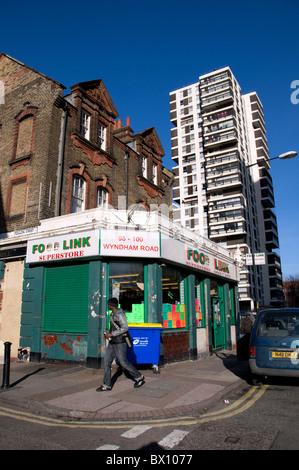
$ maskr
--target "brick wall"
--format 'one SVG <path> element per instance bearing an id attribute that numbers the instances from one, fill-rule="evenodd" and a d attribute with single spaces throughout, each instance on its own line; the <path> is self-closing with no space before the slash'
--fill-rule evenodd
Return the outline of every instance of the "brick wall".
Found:
<path id="1" fill-rule="evenodd" d="M 51 190 L 56 184 L 56 174 L 61 121 L 61 110 L 52 106 L 58 95 L 63 95 L 63 86 L 4 54 L 0 57 L 0 78 L 4 83 L 4 104 L 1 104 L 0 123 L 2 130 L 0 140 L 0 162 L 1 204 L 5 218 L 5 224 L 2 220 L 1 232 L 8 232 L 38 225 L 40 219 L 54 216 L 54 204 L 50 194 Z"/>
<path id="2" fill-rule="evenodd" d="M 164 331 L 163 338 L 163 353 L 165 362 L 172 362 L 184 360 L 188 359 L 190 355 L 189 352 L 189 333 L 185 332 L 165 333 Z"/>

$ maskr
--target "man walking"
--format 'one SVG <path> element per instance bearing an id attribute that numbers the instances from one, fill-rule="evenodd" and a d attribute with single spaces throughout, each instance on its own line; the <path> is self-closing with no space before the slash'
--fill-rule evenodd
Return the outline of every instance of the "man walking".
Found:
<path id="1" fill-rule="evenodd" d="M 109 341 L 106 351 L 104 361 L 104 376 L 103 385 L 97 388 L 96 391 L 109 391 L 112 389 L 111 376 L 111 365 L 114 358 L 117 358 L 121 367 L 129 372 L 135 380 L 134 388 L 140 388 L 145 382 L 144 376 L 127 360 L 127 344 L 125 339 L 125 335 L 128 331 L 128 325 L 125 313 L 121 308 L 118 308 L 118 301 L 115 297 L 108 300 L 108 308 L 113 311 L 110 316 L 110 332 L 104 334 L 104 338 Z"/>

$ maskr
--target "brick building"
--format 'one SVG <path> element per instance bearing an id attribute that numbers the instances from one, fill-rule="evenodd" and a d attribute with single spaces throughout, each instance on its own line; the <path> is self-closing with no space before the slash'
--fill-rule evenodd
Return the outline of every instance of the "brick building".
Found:
<path id="1" fill-rule="evenodd" d="M 1 232 L 8 232 L 36 226 L 40 220 L 51 217 L 108 205 L 118 208 L 118 196 L 125 197 L 128 206 L 139 202 L 147 208 L 152 204 L 166 204 L 171 207 L 171 193 L 172 173 L 162 166 L 163 149 L 156 132 L 153 127 L 134 135 L 128 119 L 124 127 L 119 119 L 116 123 L 118 113 L 101 79 L 71 86 L 71 93 L 64 97 L 64 86 L 8 56 L 1 53 L 0 60 L 0 79 L 4 85 L 4 102 L 1 106 L 0 115 L 1 136 L 0 140 L 1 190 Z"/>
<path id="2" fill-rule="evenodd" d="M 7 315 L 12 309 L 21 311 L 22 289 L 16 287 L 16 277 L 22 284 L 24 259 L 27 245 L 26 234 L 37 231 L 41 220 L 96 208 L 110 207 L 134 210 L 141 207 L 148 211 L 151 205 L 171 207 L 172 198 L 171 189 L 173 173 L 162 166 L 164 152 L 155 129 L 151 127 L 135 135 L 128 118 L 124 126 L 118 117 L 118 113 L 101 79 L 77 84 L 70 87 L 70 94 L 64 96 L 66 90 L 63 85 L 2 52 L 0 56 L 0 80 L 1 88 L 0 113 L 0 239 L 3 243 L 0 248 L 0 270 L 2 281 L 0 287 L 0 302 Z M 19 320 L 12 324 L 6 321 L 3 312 L 0 324 L 0 340 L 18 342 Z M 18 333 L 12 335 L 13 330 Z"/>

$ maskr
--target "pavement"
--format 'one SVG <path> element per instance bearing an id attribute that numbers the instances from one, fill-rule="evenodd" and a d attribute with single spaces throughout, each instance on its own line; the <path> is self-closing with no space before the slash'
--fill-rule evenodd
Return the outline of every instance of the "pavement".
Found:
<path id="1" fill-rule="evenodd" d="M 220 351 L 198 359 L 167 364 L 160 368 L 160 373 L 154 373 L 152 369 L 136 367 L 144 374 L 146 383 L 141 387 L 135 390 L 133 380 L 123 373 L 119 373 L 117 367 L 113 366 L 112 374 L 114 383 L 112 390 L 108 392 L 97 392 L 96 388 L 102 384 L 103 370 L 86 368 L 84 364 L 66 363 L 49 363 L 45 362 L 35 363 L 11 361 L 9 371 L 9 380 L 5 380 L 2 371 L 5 365 L 0 365 L 0 373 L 3 377 L 2 387 L 0 391 L 0 404 L 4 404 L 29 409 L 33 412 L 60 417 L 108 420 L 121 419 L 157 418 L 184 415 L 205 410 L 217 402 L 228 399 L 230 395 L 248 387 L 249 368 L 248 361 L 237 360 L 236 351 Z M 10 387 L 3 388 L 4 384 Z"/>

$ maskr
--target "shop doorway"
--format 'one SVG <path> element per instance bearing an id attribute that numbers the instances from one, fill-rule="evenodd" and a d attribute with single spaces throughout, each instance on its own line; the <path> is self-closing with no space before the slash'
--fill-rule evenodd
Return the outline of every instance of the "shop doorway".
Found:
<path id="1" fill-rule="evenodd" d="M 225 345 L 225 319 L 221 299 L 218 297 L 212 297 L 212 319 L 213 341 L 213 349 L 223 349 Z"/>
<path id="2" fill-rule="evenodd" d="M 224 293 L 223 286 L 219 285 L 216 280 L 211 280 L 211 292 L 210 290 L 211 298 L 211 313 L 212 341 L 212 345 L 213 349 L 224 349 L 226 346 L 226 324 L 224 304 Z"/>

